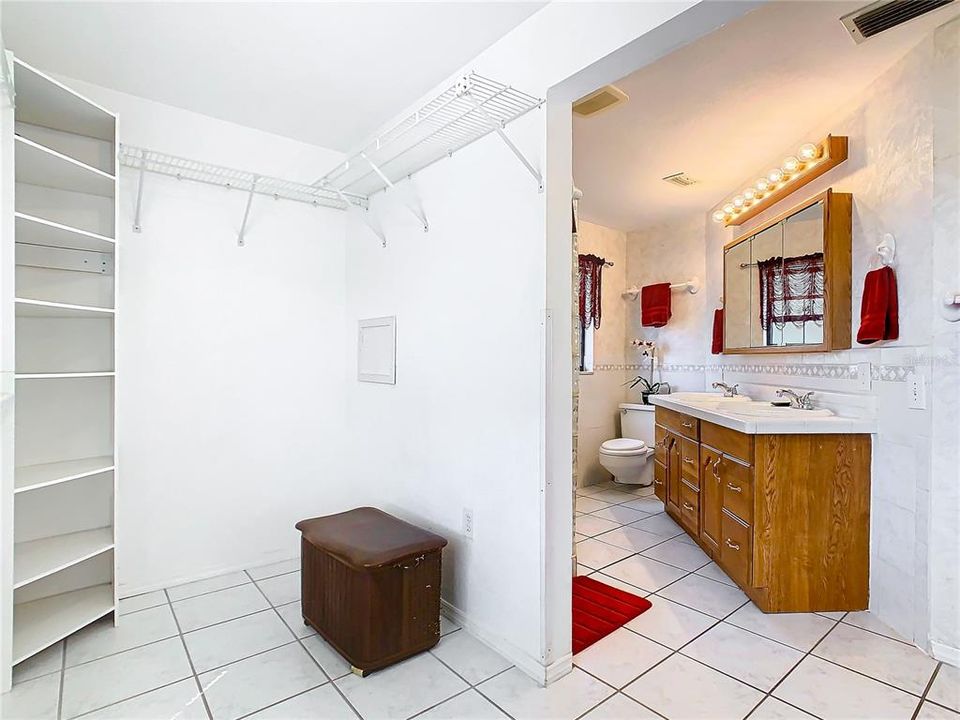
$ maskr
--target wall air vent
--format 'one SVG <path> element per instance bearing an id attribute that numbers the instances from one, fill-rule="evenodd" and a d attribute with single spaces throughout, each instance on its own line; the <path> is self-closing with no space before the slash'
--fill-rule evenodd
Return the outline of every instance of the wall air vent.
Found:
<path id="1" fill-rule="evenodd" d="M 698 182 L 683 172 L 679 172 L 662 178 L 666 182 L 682 187 L 687 187 L 695 184 Z"/>
<path id="2" fill-rule="evenodd" d="M 880 0 L 841 17 L 841 21 L 858 45 L 871 37 L 882 32 L 951 3 L 955 0 Z"/>
<path id="3" fill-rule="evenodd" d="M 594 92 L 583 97 L 573 103 L 573 112 L 582 117 L 590 117 L 606 111 L 627 101 L 629 97 L 620 89 L 612 85 L 607 85 Z"/>

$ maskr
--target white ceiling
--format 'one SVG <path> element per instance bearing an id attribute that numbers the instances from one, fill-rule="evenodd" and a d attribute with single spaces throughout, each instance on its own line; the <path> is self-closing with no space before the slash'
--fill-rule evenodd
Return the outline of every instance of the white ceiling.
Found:
<path id="1" fill-rule="evenodd" d="M 543 6 L 545 2 L 397 2 L 250 2 L 3 2 L 2 33 L 7 47 L 38 68 L 333 149 L 348 150 Z"/>
<path id="2" fill-rule="evenodd" d="M 856 45 L 837 19 L 868 1 L 850 2 L 773 2 L 614 84 L 631 96 L 628 103 L 592 118 L 574 117 L 574 179 L 584 194 L 580 209 L 582 219 L 623 230 L 634 230 L 675 220 L 710 208 L 733 193 L 766 165 L 796 151 L 797 140 L 831 113 L 847 104 L 934 28 L 960 12 L 960 6 L 943 8 Z M 684 189 L 667 183 L 660 178 L 682 171 L 700 182 Z"/>

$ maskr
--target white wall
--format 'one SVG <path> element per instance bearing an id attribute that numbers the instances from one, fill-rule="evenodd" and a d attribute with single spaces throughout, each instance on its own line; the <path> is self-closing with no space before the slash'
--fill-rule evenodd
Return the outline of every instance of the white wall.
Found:
<path id="1" fill-rule="evenodd" d="M 621 295 L 625 289 L 628 266 L 627 253 L 627 236 L 625 232 L 580 220 L 578 227 L 578 253 L 583 254 L 594 254 L 614 263 L 613 267 L 604 267 L 601 278 L 601 327 L 594 330 L 594 367 L 592 372 L 580 373 L 578 378 L 576 439 L 577 481 L 582 486 L 610 480 L 612 476 L 599 462 L 599 448 L 604 441 L 620 436 L 618 404 L 625 401 L 624 372 L 627 305 Z"/>
<path id="2" fill-rule="evenodd" d="M 300 518 L 337 511 L 359 503 L 363 492 L 344 480 L 343 446 L 345 273 L 343 212 L 261 197 L 253 199 L 245 248 L 235 244 L 246 198 L 240 193 L 150 174 L 145 177 L 141 233 L 132 233 L 137 171 L 121 170 L 118 341 L 119 588 L 122 595 L 298 555 L 296 523 Z M 266 174 L 308 181 L 339 158 L 329 151 L 65 78 L 66 83 L 120 114 L 120 142 Z"/>
<path id="3" fill-rule="evenodd" d="M 550 4 L 469 64 L 470 69 L 545 98 L 550 93 L 547 108 L 511 125 L 507 131 L 546 177 L 545 195 L 537 195 L 536 184 L 494 135 L 419 174 L 415 179 L 432 228 L 427 236 L 388 197 L 379 199 L 392 207 L 385 221 L 390 246 L 384 251 L 362 228 L 350 227 L 347 246 L 349 332 L 361 317 L 398 315 L 398 386 L 350 385 L 349 438 L 377 439 L 375 450 L 354 440 L 353 452 L 363 451 L 368 461 L 348 463 L 351 478 L 361 484 L 386 481 L 381 503 L 398 514 L 438 530 L 452 541 L 445 560 L 444 596 L 468 626 L 542 683 L 570 669 L 570 577 L 572 420 L 571 389 L 573 380 L 570 209 L 572 163 L 570 101 L 615 79 L 753 7 L 750 3 L 702 3 L 670 24 L 662 25 L 691 6 L 692 3 Z M 459 536 L 463 507 L 475 510 L 476 538 L 468 541 Z M 348 342 L 351 373 L 356 353 Z"/>

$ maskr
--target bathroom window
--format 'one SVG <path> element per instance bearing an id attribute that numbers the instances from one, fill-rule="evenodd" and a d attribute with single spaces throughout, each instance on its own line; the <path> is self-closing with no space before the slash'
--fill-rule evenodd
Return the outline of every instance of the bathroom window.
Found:
<path id="1" fill-rule="evenodd" d="M 580 356 L 579 371 L 582 373 L 592 373 L 594 368 L 594 337 L 595 329 L 592 324 L 584 326 L 581 322 L 580 327 Z"/>

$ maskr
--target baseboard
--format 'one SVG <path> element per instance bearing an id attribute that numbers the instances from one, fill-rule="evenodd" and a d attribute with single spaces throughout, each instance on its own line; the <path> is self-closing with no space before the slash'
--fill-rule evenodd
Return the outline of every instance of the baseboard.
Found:
<path id="1" fill-rule="evenodd" d="M 441 610 L 443 614 L 503 657 L 511 662 L 519 669 L 536 681 L 540 686 L 544 686 L 569 673 L 572 669 L 572 655 L 567 655 L 545 666 L 541 659 L 529 654 L 501 636 L 477 624 L 461 610 L 444 599 L 441 599 Z"/>
<path id="2" fill-rule="evenodd" d="M 141 586 L 129 587 L 121 585 L 118 589 L 119 598 L 127 598 L 176 586 L 208 579 L 229 573 L 238 572 L 257 567 L 279 563 L 293 558 L 287 556 L 274 559 L 257 558 L 253 561 L 192 575 L 171 578 Z"/>
<path id="3" fill-rule="evenodd" d="M 960 648 L 952 647 L 935 641 L 931 641 L 931 653 L 934 658 L 955 667 L 960 667 Z"/>

